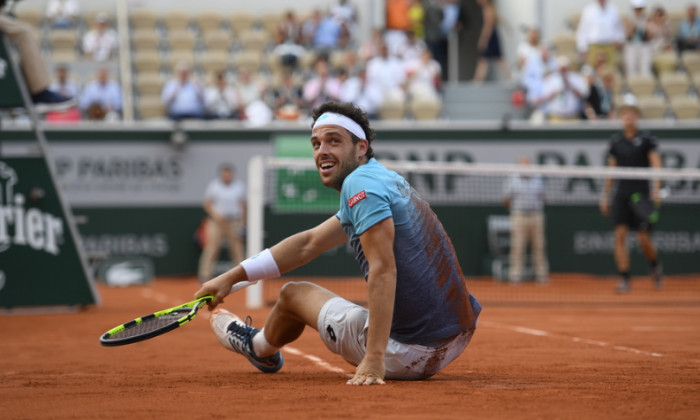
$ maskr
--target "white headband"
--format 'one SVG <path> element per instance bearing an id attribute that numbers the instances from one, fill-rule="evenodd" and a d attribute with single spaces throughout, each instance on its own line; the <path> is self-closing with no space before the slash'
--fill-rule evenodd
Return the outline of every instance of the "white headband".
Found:
<path id="1" fill-rule="evenodd" d="M 343 127 L 361 139 L 366 139 L 366 135 L 361 126 L 351 119 L 341 114 L 330 112 L 324 112 L 316 121 L 312 129 L 320 126 L 329 125 L 335 125 Z"/>

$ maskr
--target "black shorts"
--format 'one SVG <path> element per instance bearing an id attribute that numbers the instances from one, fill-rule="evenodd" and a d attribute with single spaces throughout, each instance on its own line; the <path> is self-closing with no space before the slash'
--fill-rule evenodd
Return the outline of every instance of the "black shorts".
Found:
<path id="1" fill-rule="evenodd" d="M 622 225 L 626 225 L 630 230 L 639 231 L 650 231 L 652 225 L 641 220 L 633 209 L 633 205 L 630 194 L 625 193 L 621 194 L 617 193 L 613 198 L 612 203 L 611 220 L 615 226 Z M 648 194 L 644 193 L 642 194 L 648 198 Z"/>

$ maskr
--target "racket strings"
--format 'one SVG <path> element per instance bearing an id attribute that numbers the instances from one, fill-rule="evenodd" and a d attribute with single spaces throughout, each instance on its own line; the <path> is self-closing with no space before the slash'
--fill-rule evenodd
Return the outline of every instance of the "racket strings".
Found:
<path id="1" fill-rule="evenodd" d="M 125 329 L 113 335 L 110 339 L 120 339 L 137 336 L 149 333 L 164 327 L 177 321 L 185 315 L 190 312 L 190 309 L 185 309 L 183 308 L 163 315 L 144 318 L 142 322 L 130 324 L 125 327 Z"/>

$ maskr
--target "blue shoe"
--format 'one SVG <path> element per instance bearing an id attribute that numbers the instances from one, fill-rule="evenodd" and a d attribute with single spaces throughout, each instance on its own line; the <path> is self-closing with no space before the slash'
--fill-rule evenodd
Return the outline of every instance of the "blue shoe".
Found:
<path id="1" fill-rule="evenodd" d="M 68 109 L 77 105 L 77 100 L 74 98 L 67 98 L 52 91 L 45 88 L 44 90 L 36 94 L 32 95 L 32 100 L 35 106 L 35 111 L 38 113 L 44 113 L 52 111 L 60 111 Z"/>
<path id="2" fill-rule="evenodd" d="M 261 358 L 255 355 L 253 349 L 252 338 L 261 331 L 249 325 L 252 321 L 250 317 L 246 317 L 245 323 L 235 315 L 223 309 L 217 309 L 212 314 L 210 318 L 210 325 L 221 345 L 228 349 L 244 356 L 257 368 L 265 373 L 273 373 L 279 371 L 282 367 L 284 363 L 284 358 L 278 350 L 274 355 L 265 358 Z"/>

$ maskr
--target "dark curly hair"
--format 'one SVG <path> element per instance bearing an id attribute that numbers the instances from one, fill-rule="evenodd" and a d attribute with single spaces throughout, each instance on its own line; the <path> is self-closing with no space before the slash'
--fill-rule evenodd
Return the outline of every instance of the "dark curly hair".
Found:
<path id="1" fill-rule="evenodd" d="M 365 156 L 369 159 L 373 157 L 374 153 L 371 146 L 372 142 L 375 138 L 375 131 L 370 127 L 367 114 L 360 108 L 349 102 L 327 102 L 312 110 L 312 127 L 320 116 L 326 112 L 331 112 L 343 115 L 358 123 L 365 133 L 369 145 Z M 362 140 L 352 133 L 348 131 L 352 139 L 354 144 Z"/>

